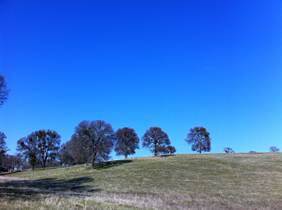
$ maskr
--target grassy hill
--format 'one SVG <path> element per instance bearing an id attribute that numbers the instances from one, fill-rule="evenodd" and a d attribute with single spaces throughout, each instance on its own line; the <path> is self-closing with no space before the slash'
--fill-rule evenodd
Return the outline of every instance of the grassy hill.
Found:
<path id="1" fill-rule="evenodd" d="M 173 157 L 159 158 L 146 158 L 129 161 L 122 161 L 110 162 L 96 169 L 84 165 L 67 168 L 57 168 L 23 172 L 11 175 L 18 178 L 9 179 L 0 182 L 0 200 L 2 209 L 49 209 L 282 209 L 282 154 L 238 154 L 234 155 L 181 155 Z"/>

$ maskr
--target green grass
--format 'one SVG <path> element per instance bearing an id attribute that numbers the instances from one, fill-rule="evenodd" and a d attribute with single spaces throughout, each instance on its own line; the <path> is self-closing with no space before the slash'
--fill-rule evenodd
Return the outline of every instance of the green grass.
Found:
<path id="1" fill-rule="evenodd" d="M 43 170 L 29 171 L 13 174 L 13 176 L 29 180 L 22 180 L 6 182 L 1 184 L 0 199 L 3 208 L 16 209 L 140 209 L 282 209 L 282 154 L 237 154 L 235 155 L 181 155 L 173 157 L 159 158 L 146 158 L 123 162 L 115 162 L 96 169 L 84 165 L 67 168 L 56 168 Z"/>

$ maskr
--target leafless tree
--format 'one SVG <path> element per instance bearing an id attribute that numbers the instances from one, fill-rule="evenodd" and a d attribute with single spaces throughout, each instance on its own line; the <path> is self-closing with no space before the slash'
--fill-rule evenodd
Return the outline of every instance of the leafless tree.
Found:
<path id="1" fill-rule="evenodd" d="M 0 75 L 0 106 L 3 105 L 6 100 L 7 100 L 9 91 L 8 91 L 6 82 L 4 76 Z"/>

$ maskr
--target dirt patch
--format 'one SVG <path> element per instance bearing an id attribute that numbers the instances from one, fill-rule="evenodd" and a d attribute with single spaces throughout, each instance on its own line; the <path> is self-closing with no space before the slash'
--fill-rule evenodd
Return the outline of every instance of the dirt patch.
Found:
<path id="1" fill-rule="evenodd" d="M 24 179 L 16 177 L 1 176 L 0 177 L 0 183 L 3 183 L 13 181 L 23 180 L 27 180 L 28 179 Z"/>

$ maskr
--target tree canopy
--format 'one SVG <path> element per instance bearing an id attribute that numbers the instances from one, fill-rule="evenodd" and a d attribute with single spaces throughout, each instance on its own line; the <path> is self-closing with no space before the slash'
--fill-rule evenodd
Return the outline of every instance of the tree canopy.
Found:
<path id="1" fill-rule="evenodd" d="M 280 149 L 279 148 L 275 146 L 271 146 L 270 148 L 270 152 L 275 153 L 280 151 Z"/>
<path id="2" fill-rule="evenodd" d="M 37 161 L 37 147 L 36 143 L 32 137 L 28 136 L 29 137 L 24 137 L 19 140 L 18 139 L 17 145 L 17 149 L 20 153 L 22 157 L 28 161 L 32 168 L 33 169 L 35 168 Z"/>
<path id="3" fill-rule="evenodd" d="M 86 147 L 85 148 L 85 152 L 90 155 L 91 155 L 91 159 L 92 165 L 94 168 L 96 162 L 99 162 L 107 160 L 110 158 L 110 153 L 113 147 L 115 139 L 115 134 L 113 130 L 111 125 L 102 120 L 99 120 L 95 121 L 84 121 L 79 124 L 75 129 L 75 133 L 72 137 L 73 140 L 77 142 L 85 142 Z"/>
<path id="4" fill-rule="evenodd" d="M 205 152 L 210 152 L 211 148 L 211 140 L 209 132 L 203 127 L 196 127 L 191 129 L 189 134 L 188 134 L 186 139 L 187 143 L 192 145 L 192 151 L 195 151 L 200 153 Z"/>
<path id="5" fill-rule="evenodd" d="M 228 147 L 226 147 L 225 146 L 224 151 L 226 154 L 232 154 L 236 152 L 232 149 L 233 148 Z"/>
<path id="6" fill-rule="evenodd" d="M 38 163 L 44 168 L 45 168 L 48 161 L 51 161 L 55 159 L 58 155 L 59 150 L 60 146 L 60 142 L 61 138 L 59 134 L 55 131 L 49 130 L 40 130 L 32 133 L 26 137 L 23 138 L 18 141 L 18 150 L 24 157 L 28 159 L 33 169 L 36 165 Z"/>
<path id="7" fill-rule="evenodd" d="M 129 155 L 135 154 L 135 150 L 139 148 L 139 138 L 134 129 L 128 128 L 127 127 L 125 128 L 119 129 L 116 133 L 116 140 L 115 151 L 117 155 L 124 155 L 126 159 Z"/>
<path id="8" fill-rule="evenodd" d="M 146 132 L 143 137 L 143 147 L 148 148 L 151 150 L 155 157 L 156 156 L 157 156 L 164 151 L 165 148 L 171 144 L 169 137 L 161 128 L 157 127 L 150 127 Z"/>

